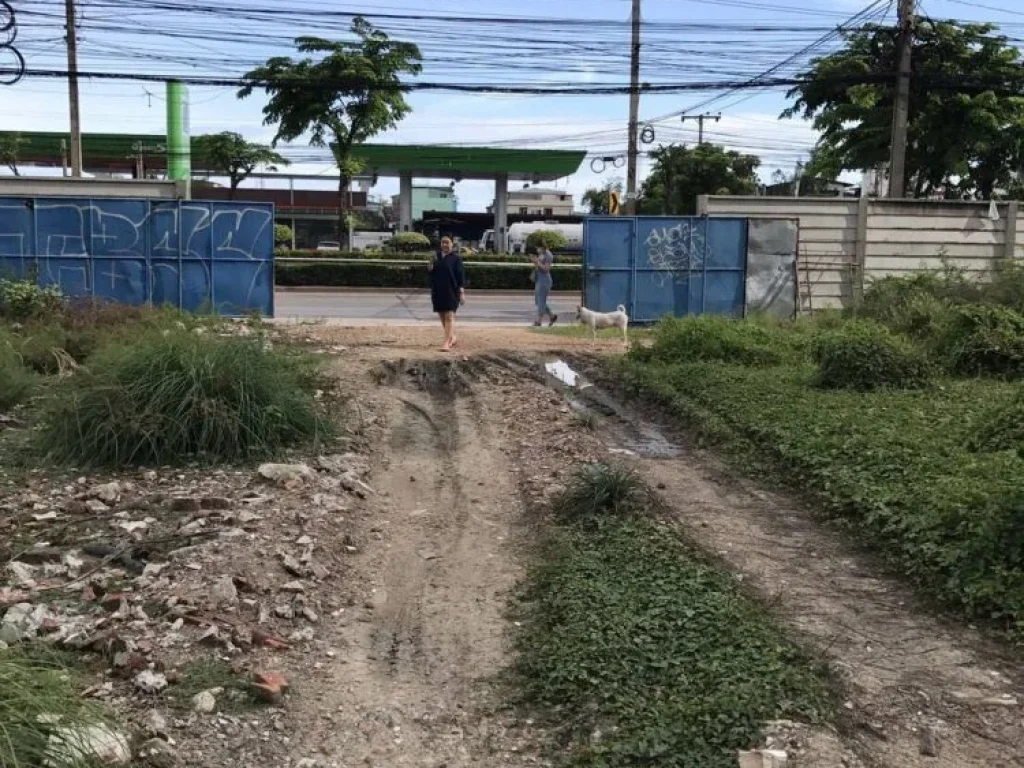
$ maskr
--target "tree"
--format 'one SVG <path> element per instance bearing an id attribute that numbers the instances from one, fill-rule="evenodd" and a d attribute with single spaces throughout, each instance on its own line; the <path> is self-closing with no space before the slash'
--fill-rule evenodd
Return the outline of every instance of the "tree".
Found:
<path id="1" fill-rule="evenodd" d="M 18 133 L 12 133 L 0 136 L 0 164 L 8 167 L 15 176 L 20 176 L 18 165 L 21 147 L 30 142 Z"/>
<path id="2" fill-rule="evenodd" d="M 192 145 L 192 152 L 196 162 L 202 164 L 203 169 L 227 176 L 230 180 L 230 199 L 234 199 L 236 188 L 260 166 L 265 166 L 271 171 L 276 171 L 278 166 L 288 165 L 289 161 L 269 147 L 246 141 L 240 134 L 232 132 L 202 135 L 195 138 Z"/>
<path id="3" fill-rule="evenodd" d="M 274 229 L 274 239 L 275 247 L 280 248 L 290 248 L 293 241 L 294 232 L 290 226 L 282 224 L 275 224 Z"/>
<path id="4" fill-rule="evenodd" d="M 292 141 L 308 133 L 310 145 L 331 147 L 339 172 L 339 200 L 338 239 L 342 239 L 347 223 L 345 192 L 350 181 L 362 168 L 352 157 L 352 149 L 381 132 L 395 127 L 410 111 L 402 90 L 402 75 L 417 75 L 422 70 L 420 49 L 414 44 L 392 40 L 361 17 L 352 20 L 353 41 L 335 42 L 313 37 L 301 37 L 295 40 L 298 52 L 309 55 L 298 62 L 289 57 L 274 57 L 244 76 L 245 85 L 239 92 L 239 98 L 248 97 L 255 89 L 263 89 L 270 98 L 263 110 L 265 124 L 278 124 L 273 146 L 282 141 Z"/>
<path id="5" fill-rule="evenodd" d="M 551 252 L 556 252 L 565 249 L 568 244 L 566 236 L 559 231 L 555 230 L 539 230 L 529 234 L 526 240 L 526 249 L 531 250 L 539 248 L 542 242 Z"/>
<path id="6" fill-rule="evenodd" d="M 611 192 L 615 192 L 621 195 L 623 187 L 622 181 L 616 179 L 608 182 L 599 188 L 591 188 L 587 189 L 583 196 L 582 200 L 583 204 L 587 206 L 591 215 L 607 215 L 609 212 L 609 196 Z"/>
<path id="7" fill-rule="evenodd" d="M 643 183 L 637 210 L 643 214 L 680 215 L 695 215 L 697 196 L 704 194 L 748 195 L 756 192 L 758 181 L 756 171 L 760 164 L 759 158 L 711 144 L 705 144 L 692 147 L 677 145 L 662 146 L 651 152 L 652 170 Z"/>
<path id="8" fill-rule="evenodd" d="M 918 17 L 914 39 L 907 154 L 908 193 L 916 197 L 929 196 L 943 189 L 948 197 L 990 197 L 996 188 L 1009 186 L 1021 164 L 1024 127 L 1024 73 L 1019 52 L 990 24 L 938 22 Z M 798 116 L 811 120 L 821 134 L 809 170 L 832 178 L 845 170 L 873 170 L 886 164 L 889 157 L 896 71 L 896 29 L 879 25 L 868 25 L 845 33 L 846 45 L 841 51 L 814 60 L 802 83 L 788 93 L 795 103 L 782 116 Z"/>

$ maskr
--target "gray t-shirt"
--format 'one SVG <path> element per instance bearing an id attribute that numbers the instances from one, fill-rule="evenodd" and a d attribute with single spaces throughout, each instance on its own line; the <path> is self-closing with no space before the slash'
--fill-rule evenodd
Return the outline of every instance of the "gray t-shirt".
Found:
<path id="1" fill-rule="evenodd" d="M 553 263 L 553 254 L 547 249 L 540 251 L 538 261 L 541 266 L 550 267 Z M 550 286 L 552 279 L 550 271 L 535 270 L 535 281 L 540 284 L 546 283 Z"/>

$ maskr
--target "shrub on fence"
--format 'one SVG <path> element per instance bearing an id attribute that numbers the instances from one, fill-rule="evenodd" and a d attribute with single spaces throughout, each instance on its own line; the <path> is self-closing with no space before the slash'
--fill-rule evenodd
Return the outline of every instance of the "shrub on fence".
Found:
<path id="1" fill-rule="evenodd" d="M 993 304 L 972 304 L 958 307 L 951 312 L 949 320 L 936 342 L 938 351 L 942 354 L 953 372 L 964 375 L 990 375 L 1014 378 L 1024 376 L 1024 315 L 1009 308 Z"/>
<path id="2" fill-rule="evenodd" d="M 656 327 L 650 352 L 638 352 L 665 363 L 724 362 L 755 366 L 778 365 L 794 353 L 793 334 L 784 333 L 780 328 L 771 324 L 737 320 L 720 316 L 704 315 L 703 316 L 663 319 Z"/>

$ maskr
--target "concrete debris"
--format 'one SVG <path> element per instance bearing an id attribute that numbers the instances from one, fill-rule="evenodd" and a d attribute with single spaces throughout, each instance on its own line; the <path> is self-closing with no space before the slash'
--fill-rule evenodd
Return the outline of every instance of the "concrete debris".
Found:
<path id="1" fill-rule="evenodd" d="M 121 499 L 122 489 L 121 484 L 116 481 L 94 487 L 89 493 L 89 497 L 110 505 L 116 504 Z"/>
<path id="2" fill-rule="evenodd" d="M 192 702 L 193 710 L 201 714 L 209 714 L 214 712 L 217 706 L 216 695 L 222 692 L 222 689 L 217 688 L 200 692 L 193 697 Z"/>
<path id="3" fill-rule="evenodd" d="M 226 575 L 220 577 L 215 583 L 211 589 L 211 597 L 218 606 L 235 606 L 238 602 L 238 593 L 232 577 Z"/>
<path id="4" fill-rule="evenodd" d="M 178 757 L 172 746 L 161 738 L 152 738 L 141 745 L 138 752 L 138 756 L 145 768 L 175 768 L 179 763 Z"/>
<path id="5" fill-rule="evenodd" d="M 292 556 L 287 554 L 281 554 L 282 566 L 290 575 L 302 578 L 309 575 L 309 569 Z"/>
<path id="6" fill-rule="evenodd" d="M 142 692 L 148 694 L 156 694 L 161 692 L 168 687 L 168 680 L 163 674 L 155 673 L 149 670 L 144 670 L 137 675 L 134 680 L 135 687 Z"/>
<path id="7" fill-rule="evenodd" d="M 280 591 L 290 593 L 296 593 L 296 594 L 305 592 L 305 588 L 301 581 L 292 581 L 285 584 L 280 587 Z"/>
<path id="8" fill-rule="evenodd" d="M 304 464 L 291 465 L 268 463 L 261 465 L 258 469 L 258 476 L 262 479 L 285 489 L 294 490 L 315 480 L 315 472 Z"/>
<path id="9" fill-rule="evenodd" d="M 146 734 L 153 737 L 162 737 L 167 735 L 169 726 L 167 720 L 161 713 L 156 710 L 150 710 L 147 714 L 143 726 Z"/>
<path id="10" fill-rule="evenodd" d="M 7 609 L 0 624 L 0 640 L 10 645 L 32 639 L 42 633 L 53 633 L 60 629 L 61 623 L 61 617 L 43 605 L 34 605 L 30 603 L 19 603 Z"/>
<path id="11" fill-rule="evenodd" d="M 88 499 L 85 504 L 87 512 L 93 515 L 101 515 L 111 510 L 104 502 L 98 499 Z"/>
<path id="12" fill-rule="evenodd" d="M 38 573 L 38 568 L 19 561 L 13 561 L 8 564 L 7 569 L 10 581 L 13 586 L 27 589 L 31 589 L 36 586 L 36 581 Z"/>
<path id="13" fill-rule="evenodd" d="M 89 726 L 58 726 L 49 738 L 43 764 L 44 768 L 65 768 L 66 766 L 84 764 L 110 766 L 130 765 L 132 758 L 128 738 L 122 733 L 104 725 L 93 725 Z"/>

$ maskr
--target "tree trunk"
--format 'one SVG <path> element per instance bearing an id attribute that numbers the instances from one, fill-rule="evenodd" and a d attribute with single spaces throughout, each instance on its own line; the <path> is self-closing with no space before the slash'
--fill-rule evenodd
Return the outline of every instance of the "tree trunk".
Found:
<path id="1" fill-rule="evenodd" d="M 348 202 L 351 196 L 346 192 L 350 181 L 348 176 L 344 174 L 340 174 L 338 191 L 339 201 L 339 210 L 337 226 L 337 239 L 342 250 L 350 250 L 348 224 L 349 207 Z"/>

